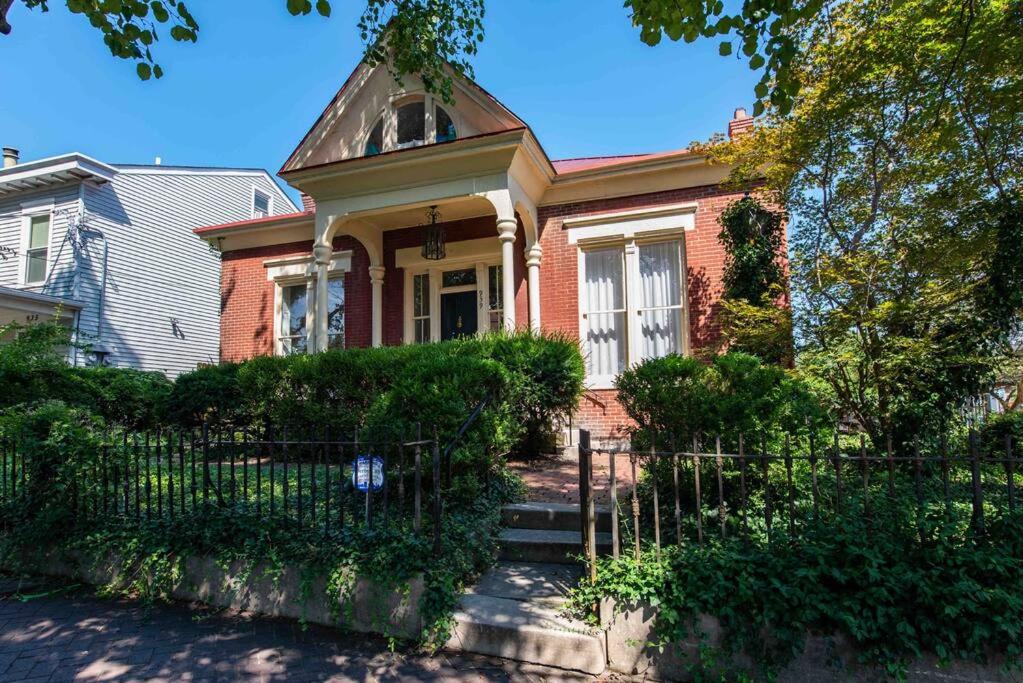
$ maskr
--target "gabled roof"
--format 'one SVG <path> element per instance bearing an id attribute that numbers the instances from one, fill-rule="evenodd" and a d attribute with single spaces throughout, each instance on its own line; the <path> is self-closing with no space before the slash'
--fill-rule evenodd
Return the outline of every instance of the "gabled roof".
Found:
<path id="1" fill-rule="evenodd" d="M 311 152 L 311 142 L 317 138 L 322 139 L 329 130 L 341 120 L 347 102 L 351 101 L 367 83 L 370 77 L 376 70 L 386 69 L 386 65 L 378 64 L 372 67 L 360 61 L 284 163 L 278 173 L 282 175 L 304 168 L 305 164 L 299 164 L 299 158 L 303 152 Z M 449 72 L 456 86 L 461 86 L 464 90 L 476 93 L 483 101 L 485 107 L 510 120 L 507 130 L 529 127 L 524 121 L 496 98 L 473 80 L 459 75 L 449 68 Z"/>
<path id="2" fill-rule="evenodd" d="M 0 196 L 26 191 L 38 190 L 87 179 L 99 183 L 111 181 L 118 171 L 117 168 L 77 152 L 20 163 L 9 168 L 0 169 Z"/>

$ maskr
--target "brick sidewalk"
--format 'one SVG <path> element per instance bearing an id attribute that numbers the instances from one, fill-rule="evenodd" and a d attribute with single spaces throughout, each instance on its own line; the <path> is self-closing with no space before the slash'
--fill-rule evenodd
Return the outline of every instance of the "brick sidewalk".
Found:
<path id="1" fill-rule="evenodd" d="M 101 599 L 82 589 L 46 594 L 58 585 L 20 586 L 21 594 L 42 596 L 23 601 L 15 595 L 19 587 L 8 579 L 0 581 L 0 683 L 8 681 L 358 681 L 521 681 L 594 680 L 550 669 L 501 660 L 459 654 L 411 655 L 389 652 L 386 641 L 312 625 L 305 629 L 294 622 L 178 604 L 145 607 L 130 601 Z"/>

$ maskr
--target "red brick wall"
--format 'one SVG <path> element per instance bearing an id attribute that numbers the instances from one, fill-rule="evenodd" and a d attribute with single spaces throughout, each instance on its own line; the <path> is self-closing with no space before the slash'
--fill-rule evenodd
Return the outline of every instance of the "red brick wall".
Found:
<path id="1" fill-rule="evenodd" d="M 575 337 L 579 335 L 578 264 L 577 248 L 569 245 L 563 222 L 564 218 L 685 202 L 696 201 L 695 230 L 687 231 L 685 238 L 691 345 L 695 351 L 714 345 L 721 333 L 716 318 L 721 293 L 725 252 L 717 236 L 720 230 L 716 219 L 727 205 L 742 197 L 743 193 L 726 191 L 717 186 L 700 187 L 568 204 L 544 206 L 538 211 L 543 253 L 541 268 L 541 318 L 544 329 L 562 331 Z M 614 390 L 596 389 L 587 391 L 573 420 L 574 426 L 590 429 L 597 438 L 619 433 L 632 422 L 616 400 Z"/>
<path id="2" fill-rule="evenodd" d="M 274 283 L 268 280 L 264 260 L 312 254 L 312 240 L 228 252 L 223 255 L 221 282 L 221 361 L 237 362 L 259 355 L 272 354 L 274 346 Z M 342 237 L 334 240 L 334 250 L 352 250 L 352 271 L 345 275 L 346 315 L 346 335 L 349 346 L 368 346 L 370 342 L 371 287 L 368 274 L 368 253 L 355 239 Z"/>
<path id="3" fill-rule="evenodd" d="M 544 329 L 578 336 L 577 249 L 569 246 L 563 223 L 564 218 L 691 201 L 698 202 L 694 230 L 686 232 L 686 256 L 691 340 L 694 351 L 714 345 L 720 333 L 716 320 L 725 255 L 718 238 L 717 216 L 728 204 L 742 196 L 742 192 L 728 192 L 715 185 L 641 195 L 541 207 L 538 214 L 543 252 L 541 268 L 541 318 Z M 223 263 L 222 290 L 221 359 L 235 361 L 272 352 L 274 285 L 267 280 L 263 260 L 311 252 L 312 242 L 301 242 L 225 253 Z M 371 342 L 371 288 L 368 275 L 368 254 L 354 238 L 336 238 L 333 248 L 353 250 L 352 269 L 346 276 L 346 331 L 348 346 L 368 346 Z M 384 232 L 383 244 L 385 269 L 383 325 L 384 344 L 393 345 L 403 343 L 404 273 L 395 267 L 395 249 L 420 245 L 419 227 Z M 618 433 L 629 425 L 629 419 L 615 399 L 614 390 L 590 390 L 582 400 L 573 424 L 591 429 L 598 438 Z M 499 245 L 494 217 L 489 216 L 445 223 L 448 242 L 491 237 Z M 520 223 L 515 246 L 515 301 L 518 326 L 528 326 L 528 295 L 525 280 L 524 232 Z"/>
<path id="4" fill-rule="evenodd" d="M 311 254 L 312 240 L 229 252 L 224 254 L 222 266 L 221 337 L 221 361 L 239 361 L 273 352 L 274 310 L 274 283 L 267 280 L 264 260 Z M 349 236 L 334 239 L 334 250 L 352 250 L 352 267 L 345 277 L 346 346 L 363 347 L 371 345 L 372 291 L 368 273 L 369 255 L 359 242 Z M 383 235 L 385 275 L 383 294 L 383 342 L 388 345 L 400 345 L 404 337 L 404 271 L 395 267 L 395 251 L 400 248 L 420 246 L 420 227 L 386 231 Z M 500 248 L 495 217 L 482 217 L 444 223 L 448 242 L 492 237 L 496 251 Z M 516 244 L 516 318 L 524 327 L 528 322 L 528 304 L 525 284 L 524 232 L 520 223 Z"/>

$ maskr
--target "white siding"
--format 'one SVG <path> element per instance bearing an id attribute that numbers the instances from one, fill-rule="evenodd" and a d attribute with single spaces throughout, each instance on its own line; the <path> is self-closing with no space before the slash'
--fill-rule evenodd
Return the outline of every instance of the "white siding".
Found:
<path id="1" fill-rule="evenodd" d="M 69 241 L 69 218 L 78 212 L 79 183 L 72 183 L 55 189 L 17 194 L 0 200 L 0 245 L 14 250 L 16 255 L 12 257 L 8 254 L 0 255 L 0 286 L 29 290 L 62 297 L 73 296 L 74 280 L 74 259 L 73 246 Z M 23 204 L 47 204 L 52 203 L 54 211 L 51 220 L 48 259 L 48 279 L 46 283 L 25 287 L 20 279 L 25 256 L 23 249 Z"/>
<path id="2" fill-rule="evenodd" d="M 273 213 L 289 213 L 296 209 L 266 174 L 224 171 L 218 173 L 169 169 L 125 167 L 110 184 L 85 189 L 86 224 L 105 233 L 109 249 L 103 336 L 112 353 L 110 360 L 113 365 L 166 372 L 171 377 L 192 369 L 200 362 L 216 362 L 219 358 L 220 261 L 194 233 L 193 228 L 250 218 L 253 185 L 274 197 Z M 88 305 L 81 315 L 81 340 L 95 339 L 102 254 L 101 240 L 92 240 L 81 261 L 81 292 Z"/>

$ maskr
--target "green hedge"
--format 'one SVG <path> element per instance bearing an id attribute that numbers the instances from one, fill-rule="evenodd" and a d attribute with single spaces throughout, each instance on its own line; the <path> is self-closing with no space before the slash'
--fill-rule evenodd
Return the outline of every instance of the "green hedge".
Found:
<path id="1" fill-rule="evenodd" d="M 696 358 L 673 355 L 646 361 L 623 372 L 616 380 L 619 401 L 643 432 L 652 432 L 665 441 L 673 439 L 679 444 L 688 443 L 694 433 L 709 435 L 721 434 L 726 441 L 734 441 L 737 434 L 744 433 L 747 438 L 774 429 L 781 429 L 794 434 L 805 431 L 808 425 L 822 425 L 825 416 L 811 389 L 789 371 L 777 366 L 763 363 L 756 357 L 744 353 L 732 352 L 714 357 L 709 364 Z"/>
<path id="2" fill-rule="evenodd" d="M 524 333 L 511 335 L 497 334 L 435 344 L 356 349 L 283 357 L 261 357 L 242 363 L 200 369 L 179 377 L 167 402 L 166 415 L 170 422 L 195 427 L 204 420 L 299 429 L 331 429 L 334 434 L 351 434 L 358 428 L 383 438 L 413 435 L 418 425 L 428 438 L 435 428 L 442 439 L 450 438 L 479 402 L 490 399 L 469 439 L 491 453 L 536 452 L 550 444 L 552 420 L 573 410 L 581 393 L 584 369 L 577 343 L 565 336 Z"/>
<path id="3" fill-rule="evenodd" d="M 47 401 L 59 401 L 71 407 L 85 409 L 108 425 L 148 430 L 158 425 L 197 427 L 205 421 L 217 425 L 253 425 L 309 431 L 329 428 L 334 435 L 352 435 L 356 429 L 366 430 L 376 438 L 411 437 L 419 424 L 427 438 L 436 430 L 443 440 L 451 437 L 477 404 L 486 399 L 491 400 L 465 445 L 479 452 L 533 454 L 551 446 L 553 420 L 574 410 L 583 387 L 584 368 L 577 341 L 561 335 L 497 334 L 435 344 L 355 349 L 285 357 L 259 357 L 243 363 L 203 367 L 170 381 L 161 374 L 127 369 L 67 367 L 64 350 L 70 342 L 67 330 L 50 322 L 31 326 L 13 325 L 0 329 L 0 337 L 12 340 L 0 346 L 0 413 Z"/>

